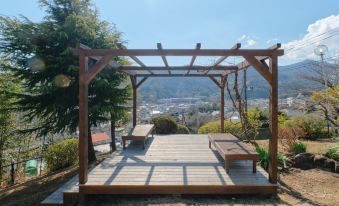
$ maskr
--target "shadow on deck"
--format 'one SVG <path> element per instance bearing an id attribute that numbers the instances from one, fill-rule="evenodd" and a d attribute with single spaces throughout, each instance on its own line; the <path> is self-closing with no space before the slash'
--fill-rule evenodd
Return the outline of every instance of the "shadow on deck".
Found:
<path id="1" fill-rule="evenodd" d="M 83 194 L 247 194 L 251 193 L 256 194 L 271 194 L 276 192 L 276 185 L 269 182 L 267 172 L 259 166 L 256 173 L 252 173 L 252 161 L 232 161 L 230 168 L 230 174 L 226 173 L 223 167 L 223 160 L 217 152 L 208 148 L 208 140 L 207 135 L 167 135 L 165 136 L 156 136 L 148 140 L 145 150 L 142 150 L 140 145 L 136 142 L 129 144 L 126 150 L 119 150 L 95 167 L 90 170 L 88 177 L 88 182 L 79 188 L 77 184 L 77 177 L 75 177 L 54 193 L 42 203 L 48 206 L 48 200 L 56 199 L 63 197 L 65 202 L 72 202 L 76 201 L 80 190 Z M 59 204 L 64 201 L 58 200 Z"/>

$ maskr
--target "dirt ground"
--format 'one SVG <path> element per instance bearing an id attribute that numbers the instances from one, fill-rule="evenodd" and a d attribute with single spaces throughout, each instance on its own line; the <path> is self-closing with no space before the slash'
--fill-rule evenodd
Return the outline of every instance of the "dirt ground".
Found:
<path id="1" fill-rule="evenodd" d="M 145 205 L 154 206 L 158 205 L 175 206 L 198 205 L 331 205 L 335 206 L 339 205 L 339 174 L 332 173 L 316 169 L 304 171 L 295 169 L 281 174 L 280 175 L 280 186 L 277 196 L 247 195 L 237 196 L 135 196 L 131 198 L 130 196 L 120 197 L 89 197 L 89 205 L 107 206 L 120 205 L 128 205 L 132 206 Z M 63 172 L 33 181 L 17 186 L 11 188 L 0 192 L 0 205 L 37 205 L 51 193 L 69 179 L 76 173 L 76 169 L 71 169 Z"/>

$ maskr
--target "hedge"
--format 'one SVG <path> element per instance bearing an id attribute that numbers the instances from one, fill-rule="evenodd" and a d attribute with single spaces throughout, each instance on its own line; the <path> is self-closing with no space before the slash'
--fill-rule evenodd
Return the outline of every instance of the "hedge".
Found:
<path id="1" fill-rule="evenodd" d="M 71 138 L 73 139 L 66 139 L 55 143 L 48 146 L 47 150 L 45 154 L 45 160 L 47 164 L 47 167 L 48 171 L 56 171 L 70 166 L 77 165 L 78 163 L 78 139 L 77 139 Z"/>

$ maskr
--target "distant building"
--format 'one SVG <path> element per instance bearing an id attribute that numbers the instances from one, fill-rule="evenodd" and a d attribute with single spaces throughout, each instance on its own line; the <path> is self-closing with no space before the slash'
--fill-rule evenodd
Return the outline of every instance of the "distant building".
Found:
<path id="1" fill-rule="evenodd" d="M 111 142 L 111 138 L 105 133 L 95 133 L 93 134 L 92 135 L 92 141 L 94 146 L 98 145 L 107 144 Z"/>

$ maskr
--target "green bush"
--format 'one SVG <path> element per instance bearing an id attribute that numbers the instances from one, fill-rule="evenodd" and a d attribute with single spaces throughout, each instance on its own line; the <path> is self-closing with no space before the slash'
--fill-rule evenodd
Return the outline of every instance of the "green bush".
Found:
<path id="1" fill-rule="evenodd" d="M 269 155 L 267 150 L 262 147 L 258 146 L 256 147 L 256 151 L 259 156 L 259 164 L 266 170 L 268 169 L 269 159 Z"/>
<path id="2" fill-rule="evenodd" d="M 200 134 L 215 133 L 220 133 L 220 120 L 216 121 L 209 122 L 205 124 L 198 129 L 198 133 Z M 242 130 L 241 128 L 241 124 L 232 122 L 229 120 L 225 120 L 224 123 L 224 130 L 226 133 L 230 133 L 234 135 L 238 136 L 240 135 Z"/>
<path id="3" fill-rule="evenodd" d="M 292 151 L 296 154 L 302 153 L 306 152 L 307 148 L 307 145 L 301 142 L 297 141 L 298 142 L 294 142 L 292 145 Z"/>
<path id="4" fill-rule="evenodd" d="M 259 164 L 266 170 L 268 169 L 269 161 L 269 154 L 267 150 L 262 147 L 258 146 L 256 147 L 256 151 L 259 156 Z M 278 153 L 277 157 L 277 161 L 278 165 L 284 168 L 286 167 L 287 163 L 291 162 L 290 161 L 290 160 L 287 156 L 282 153 Z"/>
<path id="5" fill-rule="evenodd" d="M 184 125 L 178 124 L 177 127 L 177 132 L 175 133 L 180 134 L 190 134 L 190 132 L 188 128 Z"/>
<path id="6" fill-rule="evenodd" d="M 155 128 L 156 135 L 157 134 L 174 134 L 177 132 L 178 126 L 174 118 L 170 116 L 166 115 L 163 115 L 156 117 L 152 119 L 152 123 L 154 124 Z"/>
<path id="7" fill-rule="evenodd" d="M 325 154 L 325 156 L 332 159 L 339 160 L 339 147 L 335 148 L 330 148 Z"/>
<path id="8" fill-rule="evenodd" d="M 282 153 L 278 153 L 277 159 L 278 163 L 278 165 L 284 168 L 287 167 L 287 164 L 290 163 L 290 159 L 284 154 Z"/>
<path id="9" fill-rule="evenodd" d="M 49 145 L 45 154 L 45 160 L 47 164 L 47 167 L 49 171 L 56 171 L 73 165 L 77 165 L 78 163 L 78 139 L 67 139 L 60 141 L 53 144 Z"/>
<path id="10" fill-rule="evenodd" d="M 326 130 L 325 132 L 326 121 L 322 119 L 318 116 L 314 115 L 302 115 L 304 116 L 299 116 L 294 118 L 290 121 L 286 121 L 285 126 L 287 123 L 287 126 L 297 126 L 303 129 L 305 133 L 305 137 L 303 138 L 310 139 L 314 139 L 326 137 Z"/>

